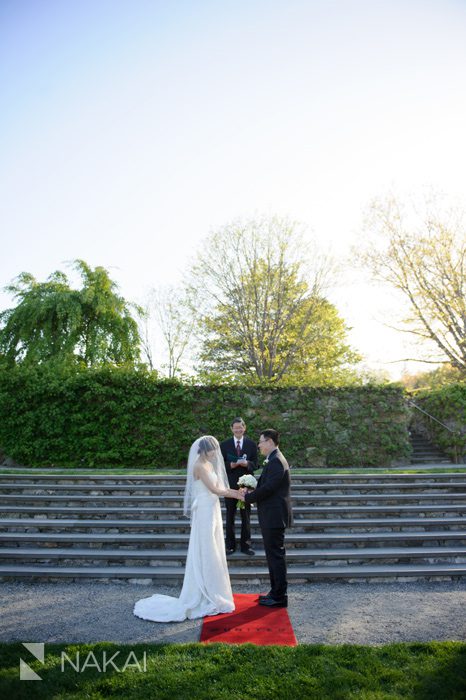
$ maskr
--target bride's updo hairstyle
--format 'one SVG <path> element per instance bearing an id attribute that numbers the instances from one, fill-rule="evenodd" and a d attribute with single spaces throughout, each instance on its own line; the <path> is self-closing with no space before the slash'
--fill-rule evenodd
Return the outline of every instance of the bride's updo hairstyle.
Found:
<path id="1" fill-rule="evenodd" d="M 215 450 L 219 449 L 219 444 L 216 438 L 212 436 L 206 436 L 201 438 L 198 446 L 198 454 L 206 457 L 208 452 L 211 452 Z"/>

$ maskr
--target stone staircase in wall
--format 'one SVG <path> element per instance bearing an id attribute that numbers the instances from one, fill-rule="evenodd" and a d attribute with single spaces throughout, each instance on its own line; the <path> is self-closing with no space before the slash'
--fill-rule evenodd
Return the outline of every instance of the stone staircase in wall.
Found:
<path id="1" fill-rule="evenodd" d="M 189 522 L 181 515 L 185 476 L 138 475 L 118 476 L 31 474 L 0 475 L 0 580 L 16 579 L 45 580 L 78 579 L 103 579 L 174 583 L 182 580 L 189 536 Z M 307 475 L 298 469 L 292 469 L 292 495 L 295 523 L 286 536 L 289 580 L 294 581 L 427 578 L 428 579 L 466 577 L 466 473 L 419 474 Z M 268 581 L 268 574 L 256 515 L 253 508 L 252 519 L 254 558 L 237 552 L 228 559 L 232 581 Z"/>
<path id="2" fill-rule="evenodd" d="M 451 463 L 451 459 L 437 446 L 431 443 L 428 438 L 413 430 L 410 430 L 410 440 L 412 448 L 411 463 L 414 464 L 446 464 Z"/>

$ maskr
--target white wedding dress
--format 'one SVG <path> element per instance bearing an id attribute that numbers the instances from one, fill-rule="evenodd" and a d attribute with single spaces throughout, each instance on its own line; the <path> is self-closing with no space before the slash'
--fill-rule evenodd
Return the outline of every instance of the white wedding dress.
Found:
<path id="1" fill-rule="evenodd" d="M 183 587 L 179 598 L 158 594 L 137 601 L 134 608 L 134 614 L 143 619 L 158 622 L 180 621 L 223 613 L 231 612 L 235 609 L 226 559 L 222 521 L 219 497 L 208 489 L 201 479 L 193 481 L 190 536 Z M 216 472 L 210 472 L 209 477 L 214 485 L 218 484 Z"/>

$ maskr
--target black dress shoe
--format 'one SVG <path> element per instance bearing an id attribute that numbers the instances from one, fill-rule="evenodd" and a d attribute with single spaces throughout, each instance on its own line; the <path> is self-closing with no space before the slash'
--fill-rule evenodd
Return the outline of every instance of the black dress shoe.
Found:
<path id="1" fill-rule="evenodd" d="M 255 555 L 255 551 L 251 548 L 244 548 L 246 549 L 241 549 L 241 551 L 242 553 L 250 556 Z"/>
<path id="2" fill-rule="evenodd" d="M 259 595 L 258 598 L 259 601 L 268 598 L 272 597 L 271 593 L 269 592 L 268 594 L 264 595 Z"/>
<path id="3" fill-rule="evenodd" d="M 259 601 L 259 605 L 270 607 L 287 607 L 288 603 L 287 595 L 281 599 L 277 599 L 270 597 L 266 597 L 260 600 Z"/>
<path id="4" fill-rule="evenodd" d="M 236 550 L 232 548 L 228 548 L 227 550 L 226 548 L 226 555 L 228 556 L 234 553 L 235 551 Z"/>

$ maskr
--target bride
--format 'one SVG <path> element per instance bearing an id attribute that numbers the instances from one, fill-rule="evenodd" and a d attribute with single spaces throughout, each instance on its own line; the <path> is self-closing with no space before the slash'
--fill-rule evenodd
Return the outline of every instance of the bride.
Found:
<path id="1" fill-rule="evenodd" d="M 191 447 L 188 460 L 187 477 L 184 498 L 184 514 L 191 517 L 191 529 L 183 585 L 179 598 L 158 594 L 137 601 L 134 608 L 134 614 L 143 619 L 159 622 L 180 621 L 228 612 L 235 610 L 226 559 L 221 512 L 219 496 L 239 499 L 240 495 L 239 491 L 229 489 L 224 462 L 217 439 L 212 436 L 203 436 L 195 441 Z"/>

